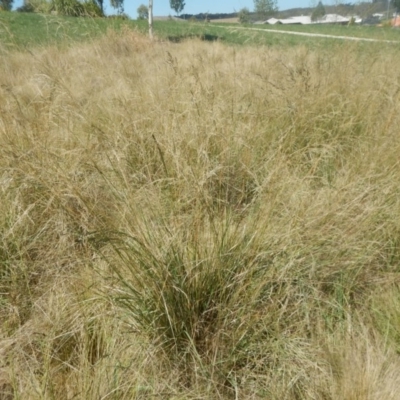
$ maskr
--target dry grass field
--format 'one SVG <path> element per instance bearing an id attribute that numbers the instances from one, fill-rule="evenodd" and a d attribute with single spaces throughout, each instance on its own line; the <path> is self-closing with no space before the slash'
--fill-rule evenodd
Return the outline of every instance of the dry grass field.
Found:
<path id="1" fill-rule="evenodd" d="M 303 47 L 237 47 L 197 40 L 152 43 L 138 33 L 126 30 L 123 35 L 111 32 L 97 40 L 64 48 L 46 47 L 24 52 L 2 52 L 0 82 L 0 399 L 153 399 L 397 400 L 400 392 L 400 135 L 400 105 L 399 54 L 389 47 L 342 44 L 319 51 Z"/>

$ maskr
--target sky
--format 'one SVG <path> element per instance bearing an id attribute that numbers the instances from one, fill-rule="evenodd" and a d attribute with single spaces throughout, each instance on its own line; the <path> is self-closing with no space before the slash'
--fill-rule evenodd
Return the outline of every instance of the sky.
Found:
<path id="1" fill-rule="evenodd" d="M 254 4 L 253 0 L 185 0 L 186 5 L 182 13 L 190 14 L 207 13 L 232 13 L 246 7 L 251 11 L 254 9 Z M 279 10 L 283 10 L 298 7 L 306 7 L 315 6 L 317 2 L 316 0 L 278 0 L 278 6 Z M 170 9 L 169 0 L 153 0 L 154 16 L 163 16 L 174 15 L 174 11 Z M 148 0 L 125 0 L 124 5 L 125 11 L 130 17 L 135 18 L 138 16 L 136 11 L 139 5 L 144 4 L 148 4 Z M 115 13 L 114 9 L 110 6 L 109 0 L 105 0 L 105 8 L 106 14 L 111 14 Z M 14 8 L 18 7 L 22 4 L 23 0 L 14 0 Z M 327 5 L 335 1 L 327 0 L 322 3 Z"/>

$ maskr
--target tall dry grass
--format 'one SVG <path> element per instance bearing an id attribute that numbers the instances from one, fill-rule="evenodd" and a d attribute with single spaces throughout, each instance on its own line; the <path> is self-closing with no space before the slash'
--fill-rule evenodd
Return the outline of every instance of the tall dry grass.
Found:
<path id="1" fill-rule="evenodd" d="M 400 305 L 399 278 L 400 242 L 399 90 L 398 55 L 387 47 L 343 45 L 327 50 L 226 47 L 219 43 L 192 41 L 179 44 L 153 43 L 133 32 L 110 33 L 99 41 L 62 50 L 47 48 L 35 52 L 5 54 L 0 60 L 0 197 L 0 394 L 0 399 L 144 399 L 257 398 L 280 399 L 397 399 L 399 391 Z"/>

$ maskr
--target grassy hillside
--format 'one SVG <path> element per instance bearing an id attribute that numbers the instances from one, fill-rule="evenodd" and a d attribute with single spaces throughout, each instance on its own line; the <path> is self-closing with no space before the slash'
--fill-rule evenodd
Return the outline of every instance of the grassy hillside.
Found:
<path id="1" fill-rule="evenodd" d="M 344 44 L 315 48 L 306 45 L 276 46 L 233 46 L 196 39 L 177 42 L 162 40 L 152 42 L 135 30 L 121 27 L 91 40 L 66 46 L 31 46 L 28 51 L 3 51 L 0 58 L 0 309 L 0 399 L 289 399 L 374 399 L 397 400 L 400 389 L 400 192 L 399 81 L 398 72 L 399 54 L 389 46 Z"/>

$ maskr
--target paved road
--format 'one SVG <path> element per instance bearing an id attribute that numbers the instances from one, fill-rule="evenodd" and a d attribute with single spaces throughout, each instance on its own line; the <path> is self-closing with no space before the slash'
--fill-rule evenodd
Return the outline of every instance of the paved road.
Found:
<path id="1" fill-rule="evenodd" d="M 329 38 L 345 40 L 362 41 L 373 42 L 396 43 L 400 43 L 400 41 L 365 38 L 346 36 L 341 36 L 322 34 L 313 33 L 309 33 L 290 31 L 270 29 L 253 28 L 241 27 L 234 27 L 236 28 L 228 27 L 223 28 L 236 30 L 237 29 L 250 30 L 257 31 L 278 33 L 285 34 L 301 36 L 316 37 Z M 218 25 L 222 28 L 224 26 Z"/>

